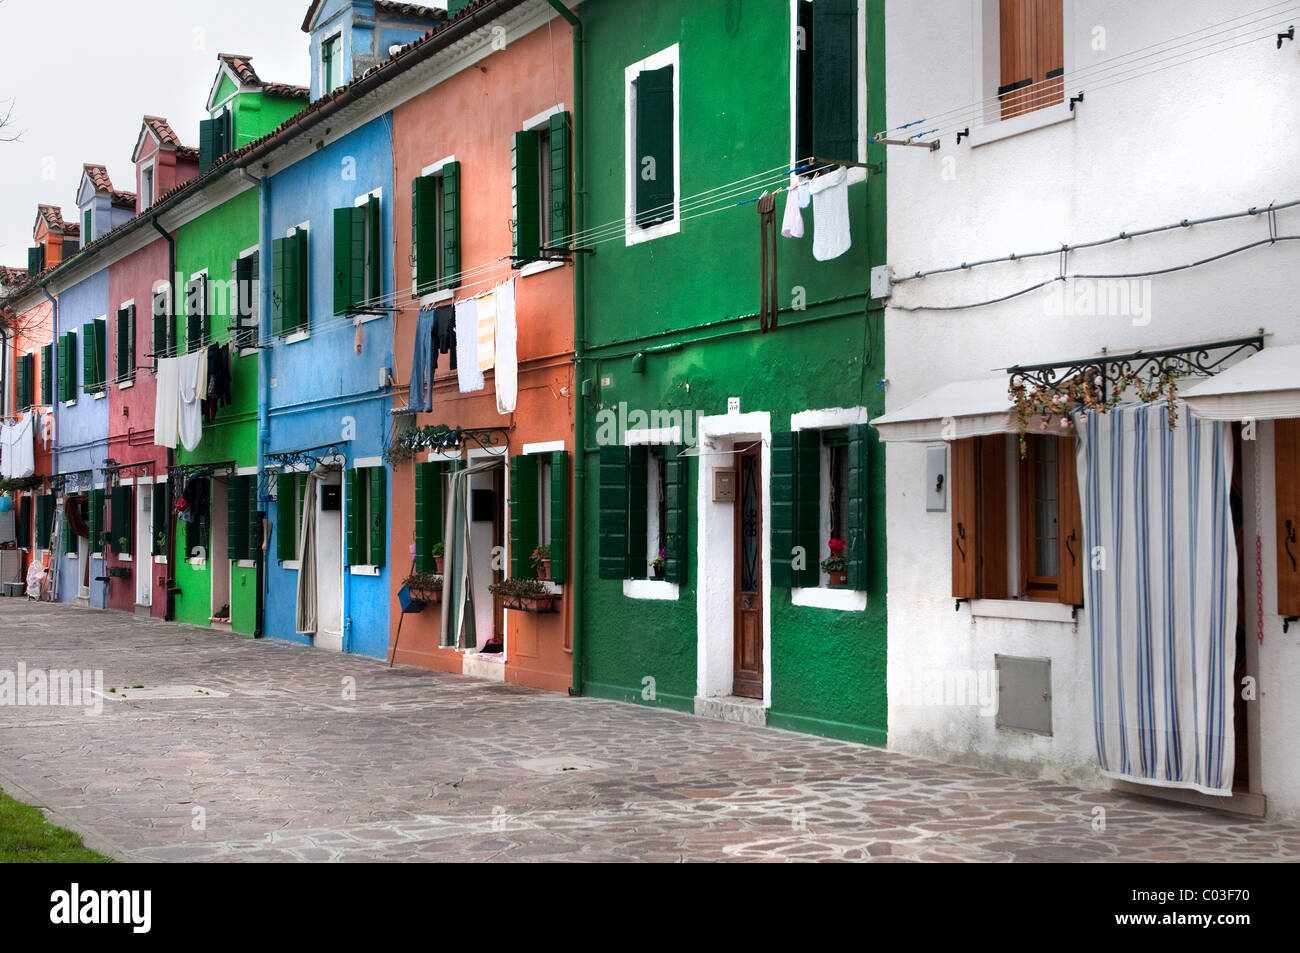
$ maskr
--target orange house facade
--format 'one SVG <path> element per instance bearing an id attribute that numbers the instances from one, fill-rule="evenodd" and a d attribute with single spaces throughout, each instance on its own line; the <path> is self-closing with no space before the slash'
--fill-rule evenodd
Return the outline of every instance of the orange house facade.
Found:
<path id="1" fill-rule="evenodd" d="M 391 522 L 392 598 L 390 656 L 403 663 L 559 691 L 570 688 L 572 675 L 572 542 L 574 282 L 571 254 L 559 251 L 572 233 L 572 52 L 569 29 L 540 25 L 394 108 L 396 223 L 395 377 L 407 398 L 395 400 Z M 412 612 L 406 570 L 441 575 L 442 588 Z M 544 596 L 539 601 L 500 590 L 522 582 Z"/>

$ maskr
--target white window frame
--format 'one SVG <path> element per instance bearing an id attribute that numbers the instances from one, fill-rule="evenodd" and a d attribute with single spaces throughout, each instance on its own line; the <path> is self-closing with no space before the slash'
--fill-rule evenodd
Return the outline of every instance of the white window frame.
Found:
<path id="1" fill-rule="evenodd" d="M 791 589 L 791 600 L 793 605 L 848 611 L 864 611 L 868 603 L 867 591 L 842 588 L 830 588 L 828 575 L 819 571 L 819 585 L 815 587 L 795 587 Z M 835 430 L 869 422 L 866 407 L 855 407 L 803 411 L 790 416 L 791 431 L 814 431 Z M 828 466 L 829 456 L 826 447 L 820 449 L 819 528 L 819 551 L 814 557 L 818 565 L 828 552 L 830 525 L 829 493 L 830 477 Z"/>
<path id="2" fill-rule="evenodd" d="M 256 329 L 254 340 L 256 344 L 260 339 L 261 317 L 261 305 L 260 290 L 262 267 L 259 245 L 254 245 L 239 252 L 236 257 L 237 261 L 258 255 L 258 270 L 251 293 L 251 303 Z M 238 348 L 238 357 L 244 357 L 257 354 L 259 348 L 255 346 L 250 348 Z M 239 290 L 236 286 L 235 295 L 239 295 Z M 232 332 L 232 328 L 228 327 L 228 332 Z M 232 339 L 235 334 L 231 333 Z"/>
<path id="3" fill-rule="evenodd" d="M 341 25 L 337 30 L 321 37 L 319 51 L 320 77 L 320 98 L 327 96 L 333 91 L 329 87 L 328 67 L 326 62 L 325 53 L 327 46 L 336 38 L 339 42 L 338 48 L 339 58 L 339 72 L 340 84 L 335 89 L 340 88 L 348 83 L 344 80 L 343 61 L 344 44 L 343 39 L 344 30 Z"/>
<path id="4" fill-rule="evenodd" d="M 352 469 L 358 473 L 357 481 L 358 487 L 359 507 L 364 515 L 362 526 L 364 537 L 362 544 L 365 552 L 369 553 L 371 549 L 370 490 L 370 484 L 368 472 L 362 479 L 361 472 L 376 468 L 384 469 L 383 457 L 355 458 Z M 365 564 L 349 565 L 349 571 L 351 575 L 374 577 L 381 575 L 382 567 L 374 564 Z M 346 520 L 344 526 L 346 538 Z M 359 503 L 362 498 L 365 503 Z M 346 517 L 351 518 L 350 512 Z"/>
<path id="5" fill-rule="evenodd" d="M 135 368 L 132 369 L 132 376 L 129 380 L 123 381 L 120 380 L 121 368 L 116 366 L 116 359 L 115 362 L 115 369 L 119 377 L 115 382 L 118 390 L 120 391 L 132 388 L 135 382 L 134 378 Z M 136 301 L 132 298 L 121 302 L 118 306 L 115 316 L 115 322 L 121 319 L 117 316 L 123 310 L 129 307 L 134 309 Z M 134 339 L 138 329 L 137 325 L 131 328 L 131 334 Z M 113 339 L 116 341 L 116 334 Z"/>
<path id="6" fill-rule="evenodd" d="M 455 295 L 455 289 L 446 288 L 419 296 L 421 308 L 452 300 Z M 456 156 L 452 154 L 422 168 L 421 177 L 433 176 L 441 178 L 444 166 L 456 161 Z M 411 251 L 412 281 L 412 295 L 418 290 L 418 272 L 416 260 L 416 251 L 414 235 L 412 235 Z M 441 219 L 438 223 L 438 241 L 442 242 L 443 226 Z"/>
<path id="7" fill-rule="evenodd" d="M 368 289 L 369 275 L 368 267 L 363 283 L 366 287 L 368 301 L 373 301 L 377 297 L 382 301 L 383 293 L 382 287 L 383 269 L 382 256 L 383 252 L 382 241 L 382 221 L 384 206 L 383 189 L 380 187 L 357 196 L 354 200 L 354 207 L 367 207 L 367 215 L 365 231 L 368 254 L 372 251 L 369 247 L 370 233 L 369 211 L 367 205 L 369 198 L 374 197 L 379 200 L 381 246 L 378 251 L 381 257 L 380 271 L 381 275 L 380 282 L 381 286 L 376 293 L 372 294 L 373 289 Z M 386 313 L 382 311 L 363 311 L 353 315 L 354 325 L 362 324 L 385 317 Z"/>
<path id="8" fill-rule="evenodd" d="M 652 578 L 626 578 L 622 580 L 623 595 L 627 598 L 651 600 L 679 600 L 681 584 Z M 681 442 L 681 426 L 663 428 L 628 428 L 624 434 L 624 446 L 641 445 L 664 448 Z M 658 524 L 658 500 L 654 490 L 659 483 L 651 478 L 650 465 L 651 454 L 647 454 L 647 544 L 646 563 L 649 574 L 649 559 L 658 553 L 657 541 L 664 530 Z M 655 531 L 652 539 L 651 528 Z"/>
<path id="9" fill-rule="evenodd" d="M 551 117 L 565 111 L 565 103 L 560 103 L 539 113 L 525 121 L 521 127 L 523 131 L 544 132 L 549 133 L 549 122 Z M 526 277 L 561 267 L 565 264 L 564 262 L 534 261 L 523 266 L 519 272 L 519 277 Z M 543 209 L 542 226 L 543 235 L 539 237 L 544 245 L 549 230 L 549 181 L 540 182 Z M 542 175 L 541 157 L 539 154 L 539 174 L 544 180 L 549 180 L 549 174 Z M 549 163 L 545 169 L 549 173 Z"/>
<path id="10" fill-rule="evenodd" d="M 206 267 L 194 273 L 186 280 L 184 292 L 185 304 L 185 333 L 186 355 L 194 350 L 188 337 L 188 323 L 189 287 L 192 282 L 201 277 L 205 279 L 205 299 L 203 303 L 204 313 L 208 320 L 210 329 L 212 316 L 210 312 L 211 302 L 211 297 L 208 293 L 209 275 L 209 268 Z"/>
<path id="11" fill-rule="evenodd" d="M 108 349 L 107 332 L 109 325 L 107 314 L 103 314 L 86 322 L 81 326 L 84 330 L 98 320 L 104 321 L 106 330 L 105 343 L 105 379 L 103 388 L 97 391 L 89 392 L 89 396 L 94 400 L 99 400 L 107 397 L 109 385 L 107 369 L 107 353 Z M 85 369 L 83 365 L 82 372 L 82 389 L 85 393 Z M 84 352 L 84 346 L 79 339 L 78 345 L 82 347 Z"/>
<path id="12" fill-rule="evenodd" d="M 857 34 L 859 87 L 857 93 L 857 161 L 866 163 L 869 134 L 867 127 L 868 117 L 867 46 L 866 42 L 867 0 L 857 0 Z M 798 144 L 798 10 L 801 0 L 790 0 L 790 143 L 789 150 L 791 171 L 799 159 L 804 158 L 796 155 Z M 847 185 L 865 181 L 867 169 L 850 166 L 847 171 Z M 792 183 L 809 178 L 791 172 Z"/>
<path id="13" fill-rule="evenodd" d="M 626 67 L 625 74 L 625 245 L 630 246 L 680 232 L 681 226 L 681 84 L 679 44 L 675 43 L 669 47 Z M 644 228 L 636 224 L 636 183 L 640 171 L 636 156 L 635 139 L 636 95 L 634 82 L 641 71 L 660 69 L 670 65 L 674 67 L 673 76 L 674 124 L 673 163 L 674 188 L 673 216 L 668 220 Z"/>
<path id="14" fill-rule="evenodd" d="M 285 238 L 293 237 L 294 233 L 299 230 L 305 231 L 308 236 L 307 245 L 308 249 L 307 278 L 304 289 L 306 296 L 306 309 L 309 317 L 307 327 L 287 335 L 282 338 L 284 344 L 289 345 L 309 340 L 311 335 L 311 278 L 312 270 L 310 257 L 312 249 L 310 219 L 304 222 L 286 229 Z"/>
<path id="15" fill-rule="evenodd" d="M 141 166 L 137 186 L 139 190 L 139 206 L 142 211 L 150 207 L 156 198 L 157 193 L 156 184 L 156 157 Z M 149 187 L 149 194 L 146 199 L 144 184 L 146 174 L 148 175 Z"/>

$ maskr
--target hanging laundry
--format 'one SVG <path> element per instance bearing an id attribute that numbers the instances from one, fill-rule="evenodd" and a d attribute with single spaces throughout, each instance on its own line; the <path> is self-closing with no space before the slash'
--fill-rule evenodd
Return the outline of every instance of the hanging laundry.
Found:
<path id="1" fill-rule="evenodd" d="M 495 367 L 495 296 L 493 292 L 488 292 L 477 297 L 478 305 L 477 317 L 478 329 L 477 360 L 478 370 L 482 373 Z"/>
<path id="2" fill-rule="evenodd" d="M 354 337 L 354 348 L 355 354 L 360 355 L 363 353 L 365 339 L 364 326 L 364 322 L 359 315 L 354 320 L 354 324 L 356 329 Z"/>
<path id="3" fill-rule="evenodd" d="M 515 278 L 511 279 L 495 289 L 494 293 L 496 359 L 495 380 L 497 411 L 501 414 L 512 413 L 516 408 L 518 386 L 517 375 L 517 344 L 516 291 Z"/>
<path id="4" fill-rule="evenodd" d="M 196 390 L 197 398 L 201 401 L 207 399 L 208 381 L 208 350 L 204 348 L 195 352 L 197 356 L 195 370 Z"/>
<path id="5" fill-rule="evenodd" d="M 413 346 L 408 401 L 410 409 L 418 413 L 427 412 L 433 410 L 433 375 L 436 358 L 433 353 L 434 337 L 435 313 L 433 309 L 421 309 L 418 314 Z"/>
<path id="6" fill-rule="evenodd" d="M 765 192 L 759 199 L 757 204 L 760 220 L 760 303 L 759 314 L 761 331 L 765 333 L 770 329 L 776 329 L 778 312 L 777 297 L 777 251 L 775 217 L 775 195 Z"/>
<path id="7" fill-rule="evenodd" d="M 847 169 L 842 167 L 814 179 L 810 185 L 813 206 L 814 232 L 813 256 L 818 261 L 832 260 L 848 251 L 851 246 L 848 200 Z"/>
<path id="8" fill-rule="evenodd" d="M 207 373 L 208 383 L 207 398 L 216 401 L 222 406 L 230 406 L 233 402 L 232 388 L 233 378 L 229 344 L 209 346 L 207 358 L 208 364 Z"/>
<path id="9" fill-rule="evenodd" d="M 0 476 L 11 479 L 18 479 L 30 476 L 34 473 L 34 434 L 33 413 L 27 412 L 19 416 L 17 422 L 5 422 L 0 433 Z"/>
<path id="10" fill-rule="evenodd" d="M 48 450 L 53 442 L 54 424 L 54 410 L 45 410 L 42 416 L 41 425 L 42 438 L 44 449 Z"/>
<path id="11" fill-rule="evenodd" d="M 206 392 L 206 352 L 201 350 L 181 356 L 178 388 L 179 398 L 179 410 L 178 433 L 180 443 L 185 450 L 191 452 L 197 448 L 201 439 L 203 422 L 200 389 Z"/>
<path id="12" fill-rule="evenodd" d="M 157 359 L 155 399 L 154 445 L 175 449 L 178 443 L 180 411 L 180 380 L 182 357 Z"/>
<path id="13" fill-rule="evenodd" d="M 432 357 L 432 365 L 436 370 L 438 362 L 438 354 L 449 354 L 449 370 L 457 370 L 456 343 L 456 330 L 455 309 L 453 305 L 448 304 L 438 306 L 435 311 L 434 338 L 436 349 Z"/>
<path id="14" fill-rule="evenodd" d="M 796 186 L 786 190 L 786 202 L 781 233 L 784 238 L 802 238 L 804 234 L 804 224 L 801 210 L 808 207 L 811 201 L 808 182 L 801 182 Z"/>
<path id="15" fill-rule="evenodd" d="M 471 392 L 483 389 L 485 385 L 484 374 L 479 370 L 478 355 L 478 299 L 468 298 L 457 302 L 455 306 L 455 322 L 456 326 L 458 387 L 461 393 Z"/>

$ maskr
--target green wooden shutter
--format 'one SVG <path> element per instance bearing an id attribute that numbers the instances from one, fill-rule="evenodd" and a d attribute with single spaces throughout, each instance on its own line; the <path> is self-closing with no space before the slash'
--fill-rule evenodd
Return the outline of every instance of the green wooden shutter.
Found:
<path id="1" fill-rule="evenodd" d="M 623 580 L 628 577 L 628 496 L 629 464 L 627 447 L 602 445 L 599 449 L 599 537 L 598 578 Z"/>
<path id="2" fill-rule="evenodd" d="M 633 158 L 635 166 L 637 225 L 644 227 L 673 218 L 674 180 L 674 122 L 673 66 L 666 66 L 660 69 L 640 72 L 636 80 L 635 150 Z"/>
<path id="3" fill-rule="evenodd" d="M 798 587 L 819 585 L 819 564 L 823 555 L 819 548 L 820 512 L 820 444 L 818 431 L 780 432 L 772 434 L 770 500 L 770 558 L 773 587 Z M 793 568 L 795 547 L 803 547 L 805 568 L 800 571 Z"/>
<path id="4" fill-rule="evenodd" d="M 95 380 L 98 390 L 105 390 L 107 382 L 107 366 L 108 362 L 107 339 L 107 318 L 97 318 L 93 324 L 93 330 L 95 343 L 94 352 L 95 362 Z"/>
<path id="5" fill-rule="evenodd" d="M 52 405 L 54 400 L 53 389 L 53 344 L 42 345 L 41 352 L 40 385 L 41 403 L 47 406 Z"/>
<path id="6" fill-rule="evenodd" d="M 513 237 L 512 254 L 515 259 L 532 259 L 540 256 L 540 179 L 538 135 L 533 131 L 517 131 L 513 134 L 512 147 L 512 229 Z"/>
<path id="7" fill-rule="evenodd" d="M 37 396 L 36 389 L 36 376 L 37 370 L 35 354 L 29 354 L 24 357 L 26 368 L 26 380 L 25 395 L 26 405 L 30 406 L 35 404 Z"/>
<path id="8" fill-rule="evenodd" d="M 627 548 L 628 554 L 627 571 L 630 578 L 647 578 L 650 574 L 648 554 L 649 547 L 648 534 L 648 467 L 649 451 L 645 445 L 628 447 L 628 525 Z"/>
<path id="9" fill-rule="evenodd" d="M 131 554 L 133 550 L 132 546 L 133 530 L 132 522 L 133 487 L 120 484 L 112 488 L 110 504 L 110 547 L 115 554 Z M 125 539 L 125 544 L 120 540 Z"/>
<path id="10" fill-rule="evenodd" d="M 381 466 L 368 468 L 369 536 L 369 564 L 373 566 L 384 566 L 386 562 L 386 530 L 387 526 L 386 505 L 387 491 L 386 469 Z"/>
<path id="11" fill-rule="evenodd" d="M 89 532 L 89 553 L 106 551 L 103 545 L 104 526 L 103 521 L 105 502 L 105 491 L 101 489 L 91 489 L 89 496 L 89 512 L 87 521 Z"/>
<path id="12" fill-rule="evenodd" d="M 187 285 L 186 302 L 187 324 L 187 351 L 193 351 L 206 345 L 210 339 L 210 319 L 207 294 L 208 286 L 206 276 L 200 275 L 191 280 Z"/>
<path id="13" fill-rule="evenodd" d="M 211 118 L 200 121 L 200 174 L 206 173 L 211 167 L 217 157 L 216 148 L 216 124 Z"/>
<path id="14" fill-rule="evenodd" d="M 417 286 L 417 294 L 431 293 L 437 287 L 437 244 L 439 240 L 439 223 L 437 219 L 437 195 L 438 181 L 435 176 L 422 176 L 413 180 L 412 186 L 413 240 Z"/>
<path id="15" fill-rule="evenodd" d="M 259 477 L 251 474 L 246 485 L 247 535 L 248 540 L 247 547 L 247 559 L 262 560 L 263 522 L 258 492 L 259 488 Z"/>
<path id="16" fill-rule="evenodd" d="M 849 430 L 848 457 L 849 468 L 847 494 L 847 568 L 849 588 L 863 591 L 867 590 L 869 490 L 868 453 L 872 437 L 868 424 L 852 425 Z"/>
<path id="17" fill-rule="evenodd" d="M 167 306 L 167 296 L 164 291 L 154 295 L 152 299 L 152 345 L 155 373 L 158 359 L 170 356 L 168 352 L 169 346 L 169 321 L 170 317 Z"/>
<path id="18" fill-rule="evenodd" d="M 73 533 L 69 522 L 66 516 L 66 508 L 62 526 L 63 546 L 63 552 L 76 554 L 78 550 L 77 536 Z M 68 505 L 65 496 L 65 507 Z"/>
<path id="19" fill-rule="evenodd" d="M 128 307 L 127 369 L 127 380 L 134 380 L 137 356 L 136 351 L 136 306 L 133 304 Z"/>
<path id="20" fill-rule="evenodd" d="M 95 367 L 95 339 L 93 323 L 87 323 L 84 327 L 82 342 L 83 389 L 86 394 L 92 393 L 96 390 Z"/>
<path id="21" fill-rule="evenodd" d="M 292 284 L 291 273 L 288 266 L 293 253 L 290 249 L 290 240 L 286 238 L 272 240 L 272 331 L 275 336 L 285 335 L 290 324 L 289 316 L 291 312 L 289 298 Z"/>
<path id="22" fill-rule="evenodd" d="M 383 251 L 381 206 L 379 197 L 373 195 L 368 198 L 365 214 L 368 256 L 367 263 L 367 285 L 364 298 L 367 307 L 380 306 L 384 304 L 382 299 Z"/>
<path id="23" fill-rule="evenodd" d="M 18 356 L 16 363 L 16 397 L 19 410 L 25 408 L 32 402 L 27 398 L 28 376 L 28 366 L 26 356 Z"/>
<path id="24" fill-rule="evenodd" d="M 116 381 L 121 382 L 127 380 L 129 331 L 127 317 L 127 309 L 123 308 L 118 310 L 116 314 L 115 335 L 115 361 Z"/>
<path id="25" fill-rule="evenodd" d="M 816 155 L 823 158 L 857 160 L 857 46 L 857 0 L 817 0 L 813 5 L 813 92 L 813 148 Z"/>
<path id="26" fill-rule="evenodd" d="M 152 517 L 152 555 L 167 555 L 167 536 L 169 516 L 168 486 L 165 480 L 153 484 Z"/>
<path id="27" fill-rule="evenodd" d="M 257 252 L 243 257 L 236 258 L 233 265 L 233 272 L 235 283 L 235 304 L 232 310 L 233 326 L 230 330 L 232 340 L 238 341 L 241 347 L 255 344 L 257 339 L 257 328 L 251 319 L 254 313 L 253 294 L 253 266 Z"/>
<path id="28" fill-rule="evenodd" d="M 44 270 L 44 246 L 38 245 L 28 249 L 28 271 L 29 277 L 34 277 Z"/>
<path id="29" fill-rule="evenodd" d="M 227 486 L 227 558 L 237 561 L 248 558 L 248 503 L 247 492 L 248 476 L 234 475 L 229 478 Z"/>
<path id="30" fill-rule="evenodd" d="M 76 399 L 77 375 L 76 361 L 77 353 L 76 340 L 78 332 L 70 330 L 60 337 L 60 348 L 59 361 L 60 401 L 71 401 Z"/>
<path id="31" fill-rule="evenodd" d="M 689 458 L 680 456 L 684 449 L 681 445 L 669 445 L 665 451 L 665 516 L 667 525 L 663 529 L 664 547 L 666 551 L 665 579 L 670 582 L 681 584 L 687 583 L 687 556 L 689 532 Z"/>
<path id="32" fill-rule="evenodd" d="M 334 313 L 338 315 L 350 314 L 365 300 L 365 224 L 366 210 L 363 206 L 334 209 L 334 276 L 333 291 Z"/>
<path id="33" fill-rule="evenodd" d="M 17 545 L 23 549 L 31 549 L 32 499 L 31 494 L 25 494 L 18 500 L 17 529 Z"/>
<path id="34" fill-rule="evenodd" d="M 296 482 L 295 475 L 291 473 L 282 473 L 277 476 L 276 522 L 277 550 L 277 558 L 283 561 L 296 559 L 297 525 L 295 520 L 296 514 Z"/>
<path id="35" fill-rule="evenodd" d="M 510 524 L 510 575 L 515 578 L 534 578 L 536 573 L 532 570 L 531 555 L 539 540 L 538 471 L 538 457 L 534 455 L 518 455 L 510 458 L 509 520 Z"/>
<path id="36" fill-rule="evenodd" d="M 460 214 L 461 166 L 460 162 L 449 162 L 441 168 L 443 213 L 442 220 L 443 264 L 441 288 L 455 288 L 461 285 L 461 218 Z"/>
<path id="37" fill-rule="evenodd" d="M 54 498 L 52 494 L 45 493 L 37 497 L 36 518 L 36 549 L 49 550 L 54 509 Z"/>
<path id="38" fill-rule="evenodd" d="M 415 530 L 416 534 L 416 570 L 420 572 L 433 572 L 435 566 L 432 550 L 436 544 L 443 541 L 443 512 L 444 508 L 443 477 L 444 464 L 440 462 L 427 462 L 416 464 Z"/>
<path id="39" fill-rule="evenodd" d="M 550 164 L 549 200 L 550 204 L 550 234 L 546 237 L 549 245 L 555 248 L 567 247 L 570 243 L 571 169 L 570 134 L 570 112 L 561 112 L 551 116 L 549 122 Z"/>
<path id="40" fill-rule="evenodd" d="M 550 511 L 548 515 L 550 523 L 551 579 L 559 584 L 567 580 L 569 532 L 569 515 L 568 498 L 569 494 L 568 451 L 558 450 L 550 452 Z"/>
<path id="41" fill-rule="evenodd" d="M 346 536 L 347 560 L 349 565 L 364 565 L 363 541 L 361 504 L 366 485 L 358 479 L 358 470 L 350 469 L 345 472 L 347 517 Z"/>
<path id="42" fill-rule="evenodd" d="M 295 329 L 305 329 L 309 324 L 309 249 L 308 245 L 309 235 L 305 229 L 296 229 L 292 239 L 296 252 L 295 299 Z"/>

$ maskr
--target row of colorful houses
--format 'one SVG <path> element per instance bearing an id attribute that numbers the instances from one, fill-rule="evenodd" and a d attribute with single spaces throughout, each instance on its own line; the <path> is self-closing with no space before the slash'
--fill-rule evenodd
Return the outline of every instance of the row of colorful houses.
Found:
<path id="1" fill-rule="evenodd" d="M 206 119 L 182 138 L 164 118 L 145 116 L 134 141 L 134 192 L 87 163 L 76 196 L 76 219 L 40 205 L 27 266 L 0 272 L 6 322 L 4 403 L 10 426 L 31 425 L 33 454 L 24 476 L 6 474 L 21 561 L 45 597 L 576 694 L 769 725 L 1070 781 L 1192 793 L 1234 810 L 1300 814 L 1300 763 L 1282 744 L 1299 702 L 1287 674 L 1300 674 L 1289 617 L 1300 613 L 1288 519 L 1295 523 L 1300 322 L 1287 302 L 1287 244 L 1183 275 L 1152 277 L 1182 259 L 1206 259 L 1264 219 L 1256 213 L 1294 182 L 1294 166 L 1269 138 L 1249 176 L 1180 174 L 1179 142 L 1191 149 L 1150 51 L 1164 33 L 1134 12 L 1097 3 L 977 0 L 935 39 L 931 12 L 882 0 L 791 0 L 765 3 L 455 0 L 445 10 L 383 0 L 314 0 L 302 29 L 311 38 L 309 88 L 263 80 L 247 56 L 222 54 L 205 104 Z M 1116 423 L 1162 407 L 1170 460 L 1204 438 L 1220 468 L 1205 471 L 1216 489 L 1190 499 L 1162 472 L 1132 471 L 1153 497 L 1215 527 L 1183 548 L 1223 542 L 1220 561 L 1169 589 L 1163 629 L 1145 597 L 1156 573 L 1125 547 L 1148 551 L 1174 531 L 1112 532 L 1133 486 L 1103 479 L 1089 420 Z M 1233 52 L 1212 47 L 1241 26 L 1202 2 L 1189 21 L 1218 59 L 1182 91 L 1210 127 L 1230 112 L 1215 82 L 1281 104 L 1297 84 L 1295 59 L 1271 39 Z M 1143 272 L 1167 297 L 1157 318 L 1047 294 Z M 1103 234 L 1252 212 L 1099 250 L 1070 249 Z M 1144 681 L 1157 669 L 1153 632 L 1167 639 L 1163 710 Z M 1091 390 L 1161 388 L 1162 401 L 1112 403 Z M 1160 349 L 1155 365 L 1132 359 L 1112 379 L 1107 354 Z M 1251 289 L 1249 309 L 1215 306 L 1229 287 Z M 1108 23 L 1121 50 L 1098 49 L 1093 21 Z M 1113 553 L 1117 587 L 1097 568 L 1096 546 Z M 1262 687 L 1251 699 L 1233 702 L 1242 677 Z"/>

